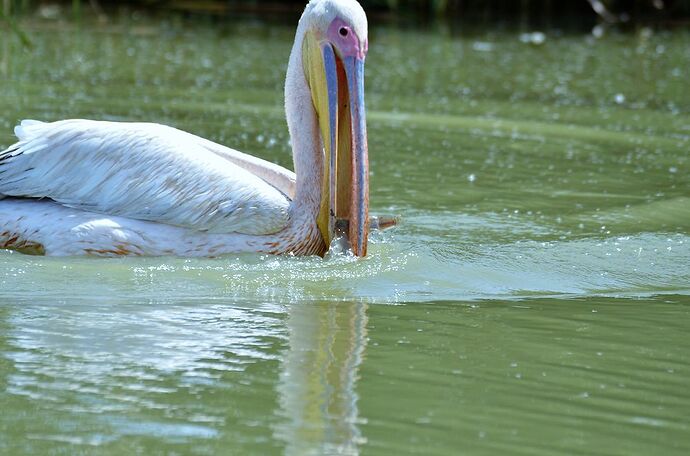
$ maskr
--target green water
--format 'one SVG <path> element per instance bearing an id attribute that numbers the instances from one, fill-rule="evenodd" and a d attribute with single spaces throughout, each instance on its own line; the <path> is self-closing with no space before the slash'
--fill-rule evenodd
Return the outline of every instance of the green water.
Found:
<path id="1" fill-rule="evenodd" d="M 372 213 L 401 215 L 400 227 L 373 236 L 369 257 L 359 261 L 337 253 L 325 259 L 236 255 L 215 259 L 127 259 L 41 258 L 0 251 L 0 454 L 382 454 L 525 454 L 689 454 L 690 448 L 690 187 L 688 150 L 690 146 L 690 33 L 684 31 L 592 37 L 550 33 L 541 47 L 522 43 L 517 33 L 445 34 L 373 26 L 367 69 Z M 282 110 L 282 84 L 293 27 L 240 24 L 218 28 L 139 20 L 76 27 L 58 22 L 24 24 L 35 45 L 28 51 L 3 31 L 0 41 L 0 147 L 12 143 L 11 128 L 20 119 L 85 118 L 154 121 L 173 125 L 290 167 L 291 158 Z"/>

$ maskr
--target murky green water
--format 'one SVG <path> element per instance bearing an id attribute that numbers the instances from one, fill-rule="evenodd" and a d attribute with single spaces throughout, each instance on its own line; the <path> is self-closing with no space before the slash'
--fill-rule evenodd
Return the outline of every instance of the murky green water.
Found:
<path id="1" fill-rule="evenodd" d="M 337 254 L 325 260 L 244 255 L 208 260 L 164 259 L 59 259 L 0 254 L 0 454 L 546 454 L 688 454 L 690 450 L 690 187 L 688 150 L 690 146 L 689 32 L 641 33 L 595 40 L 586 36 L 548 34 L 544 46 L 524 45 L 514 33 L 448 37 L 435 33 L 373 27 L 367 73 L 373 212 L 402 215 L 403 223 L 394 231 L 375 234 L 368 259 L 359 261 Z M 5 34 L 0 37 L 0 146 L 11 143 L 11 126 L 22 117 L 52 120 L 69 117 L 154 121 L 170 124 L 290 166 L 288 139 L 282 115 L 282 81 L 293 32 L 292 27 L 230 26 L 221 31 L 141 20 L 108 26 L 34 24 L 28 29 L 36 48 L 27 52 Z"/>

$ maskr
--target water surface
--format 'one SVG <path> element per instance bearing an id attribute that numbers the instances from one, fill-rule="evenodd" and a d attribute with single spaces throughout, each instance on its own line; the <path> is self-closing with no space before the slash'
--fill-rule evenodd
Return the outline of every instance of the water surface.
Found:
<path id="1" fill-rule="evenodd" d="M 213 259 L 148 258 L 136 259 L 42 258 L 0 251 L 0 453 L 13 454 L 550 454 L 687 454 L 690 450 L 690 362 L 686 335 L 690 329 L 690 183 L 688 164 L 690 95 L 685 74 L 690 64 L 690 35 L 685 31 L 592 37 L 551 33 L 540 47 L 521 42 L 517 33 L 485 33 L 451 37 L 435 32 L 373 27 L 367 69 L 372 213 L 402 215 L 400 227 L 373 236 L 370 256 L 361 261 L 336 252 L 325 259 L 237 255 Z M 21 118 L 52 120 L 71 117 L 164 122 L 290 167 L 289 141 L 282 113 L 282 82 L 294 30 L 288 27 L 239 24 L 210 30 L 202 24 L 179 25 L 140 19 L 76 26 L 55 22 L 30 22 L 25 25 L 35 45 L 31 51 L 3 35 L 0 92 L 0 146 L 12 143 L 11 128 Z"/>

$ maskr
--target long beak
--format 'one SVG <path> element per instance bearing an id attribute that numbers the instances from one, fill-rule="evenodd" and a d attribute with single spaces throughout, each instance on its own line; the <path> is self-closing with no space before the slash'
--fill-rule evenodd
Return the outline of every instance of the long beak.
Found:
<path id="1" fill-rule="evenodd" d="M 349 218 L 349 239 L 353 253 L 357 256 L 365 256 L 367 252 L 367 246 L 369 230 L 369 177 L 368 152 L 364 95 L 364 60 L 356 57 L 346 57 L 344 61 L 345 71 L 348 83 L 349 93 L 349 101 L 351 121 L 351 175 L 350 209 Z"/>
<path id="2" fill-rule="evenodd" d="M 355 256 L 366 256 L 369 227 L 368 204 L 369 187 L 368 182 L 368 155 L 365 108 L 364 103 L 364 60 L 356 57 L 339 58 L 330 44 L 321 42 L 318 48 L 321 62 L 320 68 L 315 68 L 314 51 L 306 67 L 315 107 L 318 115 L 325 153 L 324 160 L 324 177 L 321 206 L 317 222 L 327 247 L 335 236 L 337 226 L 348 226 L 344 232 Z M 314 46 L 307 50 L 315 51 Z"/>

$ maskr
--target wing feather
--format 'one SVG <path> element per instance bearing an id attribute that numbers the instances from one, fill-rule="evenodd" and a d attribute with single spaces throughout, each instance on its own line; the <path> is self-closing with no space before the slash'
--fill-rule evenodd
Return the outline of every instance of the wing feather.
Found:
<path id="1" fill-rule="evenodd" d="M 24 121 L 14 130 L 20 141 L 0 154 L 0 195 L 40 198 L 46 197 L 69 207 L 179 226 L 216 233 L 270 234 L 287 226 L 289 201 L 285 194 L 254 174 L 204 147 L 193 135 L 160 124 L 126 123 L 79 120 L 67 120 L 51 123 Z"/>

